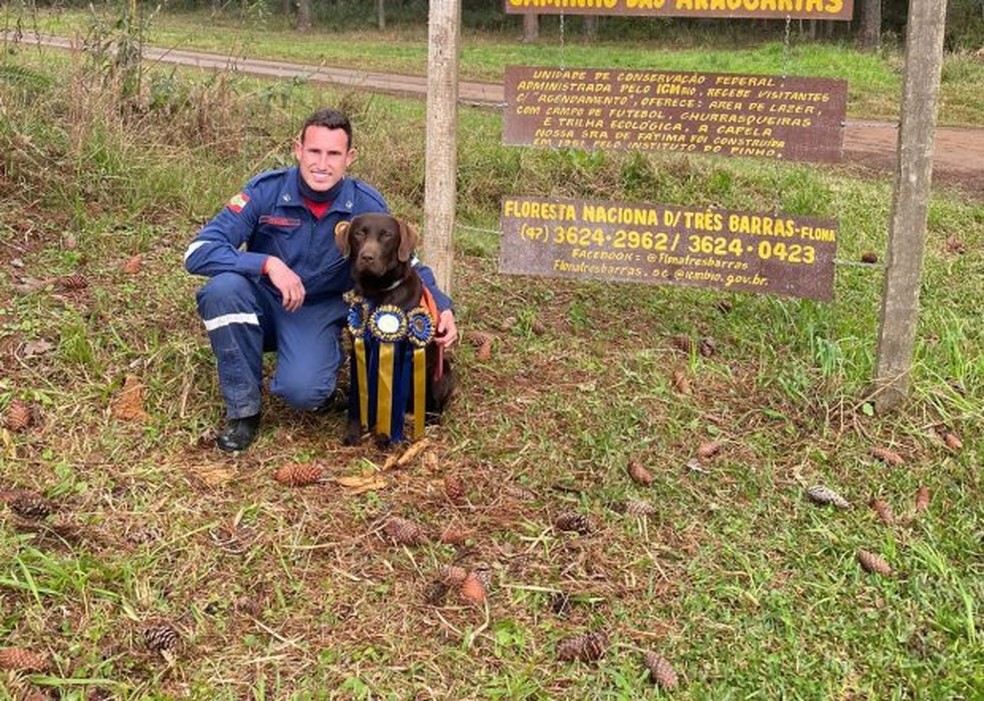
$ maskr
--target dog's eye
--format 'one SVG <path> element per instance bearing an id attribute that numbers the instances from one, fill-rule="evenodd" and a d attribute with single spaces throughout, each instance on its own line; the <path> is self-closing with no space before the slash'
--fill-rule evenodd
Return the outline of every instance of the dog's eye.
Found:
<path id="1" fill-rule="evenodd" d="M 366 233 L 366 229 L 357 229 L 352 232 L 354 237 L 357 239 L 361 239 L 365 237 Z"/>
<path id="2" fill-rule="evenodd" d="M 387 239 L 392 237 L 393 236 L 393 232 L 387 229 L 384 229 L 380 231 L 379 237 L 382 239 Z"/>

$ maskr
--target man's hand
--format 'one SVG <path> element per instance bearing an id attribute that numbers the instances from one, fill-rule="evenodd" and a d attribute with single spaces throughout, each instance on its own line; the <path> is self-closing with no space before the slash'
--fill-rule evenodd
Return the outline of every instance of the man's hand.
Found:
<path id="1" fill-rule="evenodd" d="M 434 341 L 446 349 L 454 343 L 457 338 L 457 331 L 453 312 L 449 309 L 440 312 L 437 326 L 437 330 Z"/>
<path id="2" fill-rule="evenodd" d="M 270 255 L 265 266 L 267 276 L 275 287 L 280 291 L 282 298 L 282 307 L 289 312 L 294 312 L 302 306 L 305 296 L 305 289 L 299 276 L 295 274 L 291 268 L 278 258 Z"/>

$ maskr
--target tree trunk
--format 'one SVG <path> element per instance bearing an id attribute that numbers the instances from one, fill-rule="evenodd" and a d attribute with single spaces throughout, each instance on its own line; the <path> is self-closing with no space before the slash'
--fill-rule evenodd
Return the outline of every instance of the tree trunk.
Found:
<path id="1" fill-rule="evenodd" d="M 377 21 L 378 29 L 383 32 L 386 28 L 385 0 L 376 0 Z"/>
<path id="2" fill-rule="evenodd" d="M 297 0 L 297 14 L 296 29 L 299 31 L 305 31 L 311 28 L 311 4 L 310 0 Z"/>
<path id="3" fill-rule="evenodd" d="M 599 17 L 596 15 L 585 15 L 583 27 L 585 39 L 593 41 L 597 38 L 599 22 Z"/>
<path id="4" fill-rule="evenodd" d="M 539 32 L 539 16 L 535 14 L 523 14 L 523 34 L 522 43 L 534 43 L 537 41 Z"/>
<path id="5" fill-rule="evenodd" d="M 858 40 L 858 46 L 861 51 L 873 52 L 878 50 L 880 43 L 880 35 L 882 0 L 862 0 L 861 9 L 860 28 Z"/>

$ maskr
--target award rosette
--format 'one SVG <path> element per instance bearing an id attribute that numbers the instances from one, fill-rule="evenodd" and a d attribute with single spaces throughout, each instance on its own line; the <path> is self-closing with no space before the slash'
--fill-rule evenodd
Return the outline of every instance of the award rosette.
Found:
<path id="1" fill-rule="evenodd" d="M 425 307 L 419 306 L 409 311 L 407 317 L 407 338 L 411 344 L 418 348 L 423 348 L 434 339 L 435 329 L 434 321 L 428 310 Z"/>
<path id="2" fill-rule="evenodd" d="M 385 343 L 394 343 L 406 337 L 407 329 L 407 316 L 402 309 L 393 305 L 381 305 L 369 316 L 369 331 L 376 338 Z"/>

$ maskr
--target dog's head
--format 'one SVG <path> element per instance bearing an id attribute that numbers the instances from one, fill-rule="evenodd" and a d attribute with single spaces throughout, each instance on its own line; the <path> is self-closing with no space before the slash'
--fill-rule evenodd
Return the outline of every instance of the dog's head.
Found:
<path id="1" fill-rule="evenodd" d="M 367 276 L 380 278 L 402 267 L 406 267 L 418 241 L 418 236 L 414 227 L 388 214 L 378 213 L 356 215 L 351 221 L 338 223 L 335 230 L 336 244 L 342 255 L 352 259 L 354 272 L 357 279 Z"/>

